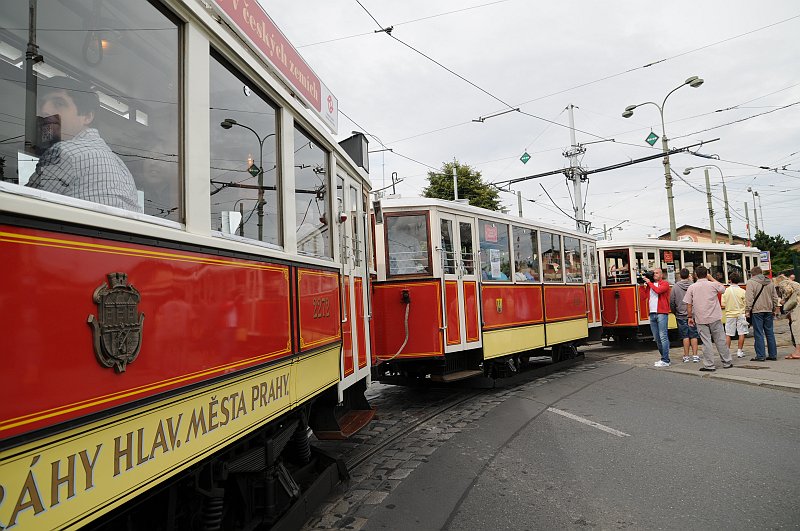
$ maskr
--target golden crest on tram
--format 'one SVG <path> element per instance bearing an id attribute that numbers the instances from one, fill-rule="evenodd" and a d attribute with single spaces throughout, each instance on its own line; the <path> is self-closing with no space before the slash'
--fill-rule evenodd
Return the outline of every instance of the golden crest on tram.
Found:
<path id="1" fill-rule="evenodd" d="M 141 298 L 140 293 L 133 286 L 128 284 L 127 273 L 115 272 L 107 275 L 108 283 L 103 283 L 94 290 L 93 299 L 98 308 L 98 316 L 89 315 L 88 322 L 93 332 L 94 352 L 98 362 L 103 366 L 109 368 L 113 367 L 117 373 L 125 372 L 127 365 L 135 360 L 141 350 L 144 313 L 138 314 L 138 304 Z"/>

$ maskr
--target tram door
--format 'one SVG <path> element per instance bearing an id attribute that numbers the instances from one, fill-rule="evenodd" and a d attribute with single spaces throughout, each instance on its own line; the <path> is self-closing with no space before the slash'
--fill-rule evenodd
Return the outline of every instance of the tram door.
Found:
<path id="1" fill-rule="evenodd" d="M 340 211 L 347 216 L 340 226 L 340 259 L 343 265 L 342 284 L 342 335 L 344 359 L 343 366 L 343 381 L 360 379 L 364 371 L 369 371 L 370 347 L 369 337 L 368 264 L 365 202 L 361 185 L 345 174 L 338 174 L 337 179 L 337 199 Z"/>
<path id="2" fill-rule="evenodd" d="M 440 251 L 443 283 L 442 290 L 443 323 L 446 353 L 479 347 L 482 343 L 480 335 L 478 307 L 478 293 L 475 254 L 475 224 L 474 219 L 451 215 L 440 215 Z"/>

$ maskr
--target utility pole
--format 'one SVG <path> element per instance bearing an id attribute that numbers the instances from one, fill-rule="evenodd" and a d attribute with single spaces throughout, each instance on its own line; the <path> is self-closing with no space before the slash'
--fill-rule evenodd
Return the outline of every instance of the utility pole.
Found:
<path id="1" fill-rule="evenodd" d="M 744 201 L 744 209 L 746 217 L 746 221 L 747 237 L 749 243 L 751 240 L 750 221 L 749 216 L 748 203 Z"/>
<path id="2" fill-rule="evenodd" d="M 763 216 L 762 200 L 760 194 L 756 191 L 755 195 L 758 200 L 759 212 L 759 213 L 761 220 L 761 224 L 762 232 L 763 230 L 765 233 L 765 228 Z"/>
<path id="3" fill-rule="evenodd" d="M 733 243 L 733 238 L 731 226 L 731 220 L 728 199 L 727 193 L 727 189 L 723 178 L 723 193 L 725 212 L 726 219 L 727 223 L 728 239 L 728 243 L 732 245 Z"/>
<path id="4" fill-rule="evenodd" d="M 516 194 L 517 195 L 518 209 L 519 217 L 523 218 L 523 213 L 522 200 L 521 191 L 517 191 Z"/>
<path id="5" fill-rule="evenodd" d="M 709 173 L 706 167 L 704 171 L 705 177 L 705 181 L 706 187 L 708 208 L 710 223 L 710 234 L 712 243 L 717 243 L 716 236 L 714 221 L 714 215 L 712 203 L 712 196 L 711 192 L 710 183 Z"/>
<path id="6" fill-rule="evenodd" d="M 604 223 L 603 226 L 604 240 L 608 240 L 607 224 Z"/>
<path id="7" fill-rule="evenodd" d="M 36 32 L 37 18 L 37 0 L 29 0 L 29 16 L 28 39 L 25 64 L 26 82 L 25 121 L 25 150 L 26 154 L 30 155 L 34 153 L 34 147 L 36 143 L 37 129 L 37 100 L 38 88 L 34 68 L 35 64 L 44 61 L 38 51 Z"/>
<path id="8" fill-rule="evenodd" d="M 751 193 L 753 198 L 753 211 L 755 224 L 756 234 L 760 231 L 759 227 L 758 218 L 756 207 L 756 196 L 757 192 L 752 189 L 753 188 L 748 186 L 747 191 Z"/>
<path id="9" fill-rule="evenodd" d="M 567 173 L 567 180 L 573 182 L 574 198 L 574 208 L 577 231 L 588 233 L 589 224 L 585 219 L 585 215 L 581 187 L 582 182 L 586 180 L 586 178 L 578 163 L 578 156 L 586 152 L 584 147 L 577 144 L 575 132 L 573 109 L 576 107 L 572 104 L 567 106 L 569 117 L 571 147 L 562 154 L 570 160 L 570 167 Z"/>

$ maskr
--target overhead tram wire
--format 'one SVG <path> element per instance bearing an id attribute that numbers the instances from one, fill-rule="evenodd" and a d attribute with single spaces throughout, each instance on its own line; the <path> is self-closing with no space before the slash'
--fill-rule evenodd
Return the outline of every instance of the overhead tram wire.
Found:
<path id="1" fill-rule="evenodd" d="M 672 140 L 691 136 L 723 127 L 746 121 L 747 120 L 782 110 L 800 104 L 800 100 L 792 103 L 767 111 L 722 124 L 686 134 L 673 137 Z"/>

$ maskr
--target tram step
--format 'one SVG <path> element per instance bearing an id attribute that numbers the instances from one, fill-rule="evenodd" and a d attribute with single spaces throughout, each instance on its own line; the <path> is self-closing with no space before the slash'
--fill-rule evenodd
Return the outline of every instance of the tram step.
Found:
<path id="1" fill-rule="evenodd" d="M 465 379 L 483 375 L 483 370 L 463 370 L 459 371 L 445 374 L 441 375 L 431 375 L 431 380 L 438 382 L 451 382 Z"/>
<path id="2" fill-rule="evenodd" d="M 338 419 L 339 430 L 317 431 L 313 431 L 316 438 L 322 440 L 342 440 L 346 439 L 367 425 L 373 418 L 376 412 L 375 408 L 363 410 L 351 410 Z"/>

